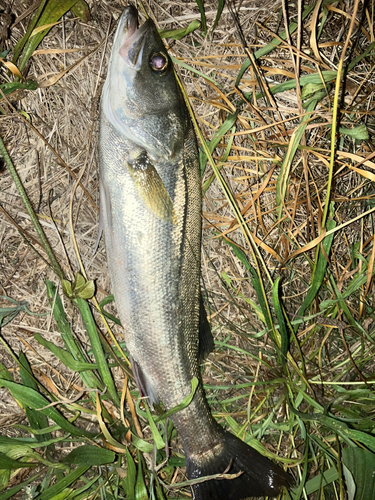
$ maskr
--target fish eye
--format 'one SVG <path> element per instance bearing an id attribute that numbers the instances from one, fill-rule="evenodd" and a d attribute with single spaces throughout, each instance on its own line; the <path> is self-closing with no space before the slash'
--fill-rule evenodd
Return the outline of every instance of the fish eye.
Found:
<path id="1" fill-rule="evenodd" d="M 168 59 L 166 55 L 162 53 L 157 53 L 153 54 L 150 60 L 150 65 L 153 70 L 159 73 L 164 71 L 167 69 L 168 65 Z"/>

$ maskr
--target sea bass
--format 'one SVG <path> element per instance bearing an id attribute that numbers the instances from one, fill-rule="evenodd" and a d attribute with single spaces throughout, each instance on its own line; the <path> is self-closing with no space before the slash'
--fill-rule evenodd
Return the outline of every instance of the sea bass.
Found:
<path id="1" fill-rule="evenodd" d="M 233 474 L 243 471 L 236 479 L 210 480 L 191 486 L 196 500 L 237 500 L 252 496 L 276 496 L 289 482 L 289 476 L 281 469 L 220 426 L 212 416 L 203 391 L 199 362 L 211 349 L 213 344 L 200 293 L 201 213 L 201 187 L 196 139 L 187 109 L 175 77 L 172 62 L 153 22 L 149 19 L 139 28 L 136 8 L 129 5 L 121 16 L 115 36 L 106 80 L 101 99 L 99 152 L 100 158 L 100 225 L 104 230 L 110 279 L 118 312 L 125 332 L 125 339 L 136 381 L 140 391 L 153 404 L 161 401 L 167 411 L 181 403 L 191 392 L 191 381 L 195 377 L 200 381 L 190 405 L 172 416 L 173 423 L 181 438 L 185 455 L 188 478 L 194 479 L 226 471 Z"/>

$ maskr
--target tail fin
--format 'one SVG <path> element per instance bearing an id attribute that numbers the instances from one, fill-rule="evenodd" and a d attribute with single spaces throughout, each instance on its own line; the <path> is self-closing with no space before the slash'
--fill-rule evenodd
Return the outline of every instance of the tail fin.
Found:
<path id="1" fill-rule="evenodd" d="M 292 484 L 292 478 L 280 468 L 239 439 L 224 430 L 222 442 L 208 453 L 197 456 L 186 457 L 188 479 L 194 479 L 225 472 L 232 475 L 241 471 L 244 472 L 235 479 L 227 479 L 209 480 L 193 485 L 194 499 L 199 500 L 239 500 L 255 496 L 277 496 L 283 488 Z"/>

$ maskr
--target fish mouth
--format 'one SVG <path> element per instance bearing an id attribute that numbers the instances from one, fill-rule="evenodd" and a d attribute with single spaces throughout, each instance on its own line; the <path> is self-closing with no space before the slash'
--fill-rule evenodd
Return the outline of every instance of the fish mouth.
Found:
<path id="1" fill-rule="evenodd" d="M 149 19 L 141 26 L 139 26 L 137 9 L 132 4 L 124 10 L 120 20 L 118 33 L 117 33 L 115 42 L 117 42 L 117 36 L 121 38 L 121 44 L 118 53 L 128 66 L 135 70 L 139 70 L 141 66 L 144 46 L 145 42 L 145 36 L 152 23 Z"/>

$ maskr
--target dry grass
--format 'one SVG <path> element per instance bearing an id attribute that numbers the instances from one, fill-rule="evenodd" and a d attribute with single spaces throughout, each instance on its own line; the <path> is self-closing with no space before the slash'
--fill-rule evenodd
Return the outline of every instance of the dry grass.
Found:
<path id="1" fill-rule="evenodd" d="M 304 21 L 294 4 L 284 11 L 282 2 L 228 1 L 216 30 L 203 37 L 199 29 L 179 41 L 169 40 L 170 53 L 183 64 L 176 64 L 203 135 L 209 142 L 232 114 L 237 113 L 226 134 L 219 138 L 211 156 L 220 170 L 222 185 L 208 163 L 204 173 L 203 233 L 202 274 L 217 347 L 206 363 L 204 376 L 209 398 L 218 417 L 243 437 L 250 436 L 250 423 L 257 439 L 267 436 L 268 450 L 283 457 L 301 482 L 340 462 L 342 441 L 334 441 L 339 429 L 318 417 L 325 409 L 336 422 L 345 420 L 373 422 L 374 344 L 373 288 L 374 236 L 372 214 L 362 215 L 374 207 L 374 44 L 374 2 L 349 1 L 345 4 L 325 2 L 324 10 L 312 10 Z M 110 293 L 103 241 L 94 257 L 98 225 L 98 163 L 96 147 L 98 98 L 105 77 L 113 31 L 124 2 L 89 2 L 91 20 L 84 23 L 69 13 L 50 32 L 31 58 L 27 76 L 41 83 L 40 88 L 0 100 L 0 133 L 65 276 L 72 281 L 82 262 L 89 279 L 95 280 L 98 301 Z M 45 287 L 46 278 L 58 283 L 9 172 L 4 167 L 0 173 L 0 294 L 28 304 L 31 310 L 43 316 L 32 316 L 23 310 L 0 331 L 13 353 L 25 352 L 36 378 L 59 399 L 73 399 L 83 388 L 81 379 L 34 339 L 35 332 L 59 346 L 64 346 L 52 314 Z M 281 324 L 277 311 L 294 324 L 289 329 L 290 349 L 286 367 L 282 368 L 277 346 L 277 328 L 268 327 L 243 256 L 260 271 L 275 325 Z M 196 2 L 151 0 L 142 3 L 162 29 L 183 27 L 200 16 Z M 310 91 L 322 93 L 306 116 L 306 81 L 274 94 L 269 90 L 300 75 L 321 75 L 338 69 L 345 45 L 344 82 L 336 93 L 334 77 Z M 0 31 L 0 49 L 11 49 L 24 34 L 31 17 L 21 15 L 34 3 L 30 0 L 14 0 L 10 7 L 11 29 Z M 26 422 L 25 415 L 5 387 L 1 390 L 0 417 L 5 434 L 14 435 L 13 422 Z M 293 20 L 299 28 L 284 42 L 251 65 L 236 87 L 236 79 L 246 58 L 268 45 Z M 72 328 L 87 352 L 91 349 L 78 312 L 65 297 L 64 304 Z M 344 498 L 347 486 L 338 465 L 338 478 L 325 496 Z M 0 361 L 19 382 L 18 367 L 6 348 L 0 351 Z M 332 119 L 338 109 L 339 132 L 334 160 L 330 165 Z M 208 26 L 212 26 L 217 10 L 217 1 L 204 1 Z M 314 287 L 320 271 L 322 286 L 307 307 L 302 306 L 308 290 Z M 326 249 L 320 244 L 326 229 L 333 229 L 336 222 L 333 244 Z M 279 275 L 282 308 L 275 305 L 271 288 Z M 0 84 L 14 80 L 5 67 L 0 67 Z M 228 238 L 245 251 L 240 259 L 224 238 Z M 116 367 L 113 372 L 119 388 L 123 387 L 121 371 Z M 183 478 L 165 473 L 164 480 L 174 482 Z M 113 334 L 122 340 L 121 327 L 113 326 Z M 371 47 L 352 69 L 347 66 Z M 351 26 L 351 13 L 357 8 L 356 22 Z M 319 487 L 310 493 L 312 499 L 319 497 Z M 83 188 L 73 189 L 78 176 Z M 8 21 L 0 14 L 0 29 Z M 356 389 L 364 390 L 363 399 L 357 397 Z M 371 424 L 362 430 L 372 436 Z M 375 449 L 357 438 L 368 451 Z M 309 497 L 309 490 L 295 494 Z M 288 380 L 287 398 L 283 378 Z M 237 25 L 230 10 L 237 12 Z M 72 224 L 79 256 L 72 237 Z M 356 140 L 351 130 L 361 132 Z M 315 34 L 322 28 L 318 44 Z M 305 421 L 299 411 L 310 415 Z M 0 306 L 10 307 L 5 299 Z M 313 460 L 307 472 L 307 460 Z"/>

